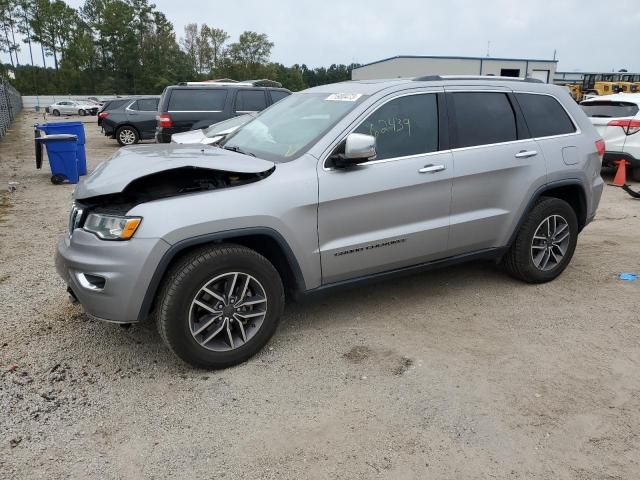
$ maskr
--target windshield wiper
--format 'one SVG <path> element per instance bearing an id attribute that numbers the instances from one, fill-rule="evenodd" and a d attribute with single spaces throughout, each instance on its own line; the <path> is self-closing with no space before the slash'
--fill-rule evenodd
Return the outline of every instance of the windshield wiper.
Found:
<path id="1" fill-rule="evenodd" d="M 246 151 L 244 151 L 237 146 L 228 146 L 224 145 L 226 146 L 222 146 L 222 148 L 227 150 L 242 154 L 251 156 L 255 157 L 256 155 L 250 152 Z"/>

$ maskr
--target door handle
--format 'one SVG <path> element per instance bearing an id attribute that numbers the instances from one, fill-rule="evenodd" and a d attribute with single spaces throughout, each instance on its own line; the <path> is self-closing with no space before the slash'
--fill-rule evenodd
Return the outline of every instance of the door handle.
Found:
<path id="1" fill-rule="evenodd" d="M 528 158 L 533 157 L 537 155 L 537 151 L 528 151 L 522 150 L 524 151 L 521 151 L 514 156 L 517 158 Z"/>
<path id="2" fill-rule="evenodd" d="M 430 164 L 426 165 L 422 168 L 417 171 L 420 173 L 434 173 L 446 170 L 446 167 L 443 165 L 439 165 Z"/>

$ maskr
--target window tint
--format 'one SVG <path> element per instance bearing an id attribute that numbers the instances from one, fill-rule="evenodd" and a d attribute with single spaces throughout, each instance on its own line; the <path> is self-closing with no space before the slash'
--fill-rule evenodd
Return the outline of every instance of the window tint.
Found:
<path id="1" fill-rule="evenodd" d="M 235 111 L 260 111 L 266 108 L 266 100 L 264 91 L 260 90 L 241 90 L 237 92 L 235 103 Z"/>
<path id="2" fill-rule="evenodd" d="M 270 92 L 273 103 L 275 103 L 281 100 L 289 95 L 289 92 L 278 90 L 271 90 Z"/>
<path id="3" fill-rule="evenodd" d="M 168 107 L 168 111 L 220 111 L 224 109 L 227 93 L 227 89 L 218 89 L 208 88 L 206 89 L 176 89 L 171 91 L 171 95 Z"/>
<path id="4" fill-rule="evenodd" d="M 122 107 L 129 102 L 129 100 L 125 100 L 119 99 L 117 100 L 113 100 L 106 103 L 103 109 L 103 111 L 107 111 L 116 109 Z"/>
<path id="5" fill-rule="evenodd" d="M 560 103 L 554 97 L 547 95 L 523 94 L 516 94 L 517 100 L 521 108 L 531 134 L 534 138 L 572 133 L 576 131 L 575 126 Z"/>
<path id="6" fill-rule="evenodd" d="M 376 142 L 377 160 L 438 151 L 438 116 L 437 99 L 435 94 L 422 94 L 400 97 L 387 103 L 371 114 L 354 132 L 376 136 Z"/>
<path id="7" fill-rule="evenodd" d="M 137 102 L 138 106 L 137 109 L 141 111 L 156 111 L 158 106 L 158 99 L 141 99 Z"/>
<path id="8" fill-rule="evenodd" d="M 584 110 L 588 117 L 611 118 L 630 117 L 635 116 L 639 110 L 639 106 L 633 103 L 617 101 L 592 101 L 580 104 L 583 110 Z"/>
<path id="9" fill-rule="evenodd" d="M 456 114 L 457 130 L 457 148 L 513 141 L 517 139 L 517 129 L 514 111 L 506 94 L 491 92 L 461 92 L 451 94 Z"/>

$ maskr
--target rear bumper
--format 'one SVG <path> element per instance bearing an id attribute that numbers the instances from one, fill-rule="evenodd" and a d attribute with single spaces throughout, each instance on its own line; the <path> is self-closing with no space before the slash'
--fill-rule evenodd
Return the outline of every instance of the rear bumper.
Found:
<path id="1" fill-rule="evenodd" d="M 602 161 L 603 166 L 612 167 L 616 167 L 616 161 L 621 160 L 627 160 L 632 168 L 640 168 L 640 158 L 636 158 L 628 153 L 616 152 L 611 152 L 607 151 L 604 156 Z"/>
<path id="2" fill-rule="evenodd" d="M 72 237 L 66 235 L 59 241 L 56 254 L 56 268 L 58 273 L 65 281 L 75 297 L 90 316 L 117 323 L 132 323 L 140 320 L 139 316 L 143 300 L 149 283 L 158 263 L 170 246 L 161 239 L 134 239 L 124 242 L 112 242 L 100 240 L 95 235 L 76 228 Z"/>

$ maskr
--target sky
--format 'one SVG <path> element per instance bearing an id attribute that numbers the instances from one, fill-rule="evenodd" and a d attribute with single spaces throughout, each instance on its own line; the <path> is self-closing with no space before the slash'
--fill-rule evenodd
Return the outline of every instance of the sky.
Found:
<path id="1" fill-rule="evenodd" d="M 603 1 L 599 0 L 317 0 L 308 3 L 304 0 L 154 0 L 155 5 L 173 22 L 178 38 L 182 35 L 186 24 L 196 22 L 223 29 L 229 33 L 233 42 L 245 29 L 267 34 L 275 45 L 270 60 L 288 65 L 305 63 L 309 67 L 328 66 L 333 63 L 366 63 L 398 55 L 486 56 L 543 59 L 553 59 L 556 50 L 560 71 L 616 71 L 623 68 L 640 73 L 640 53 L 637 48 L 638 29 L 640 25 L 640 9 L 636 0 Z M 84 0 L 65 0 L 73 7 L 82 6 Z M 26 45 L 20 54 L 24 63 L 27 59 Z"/>

